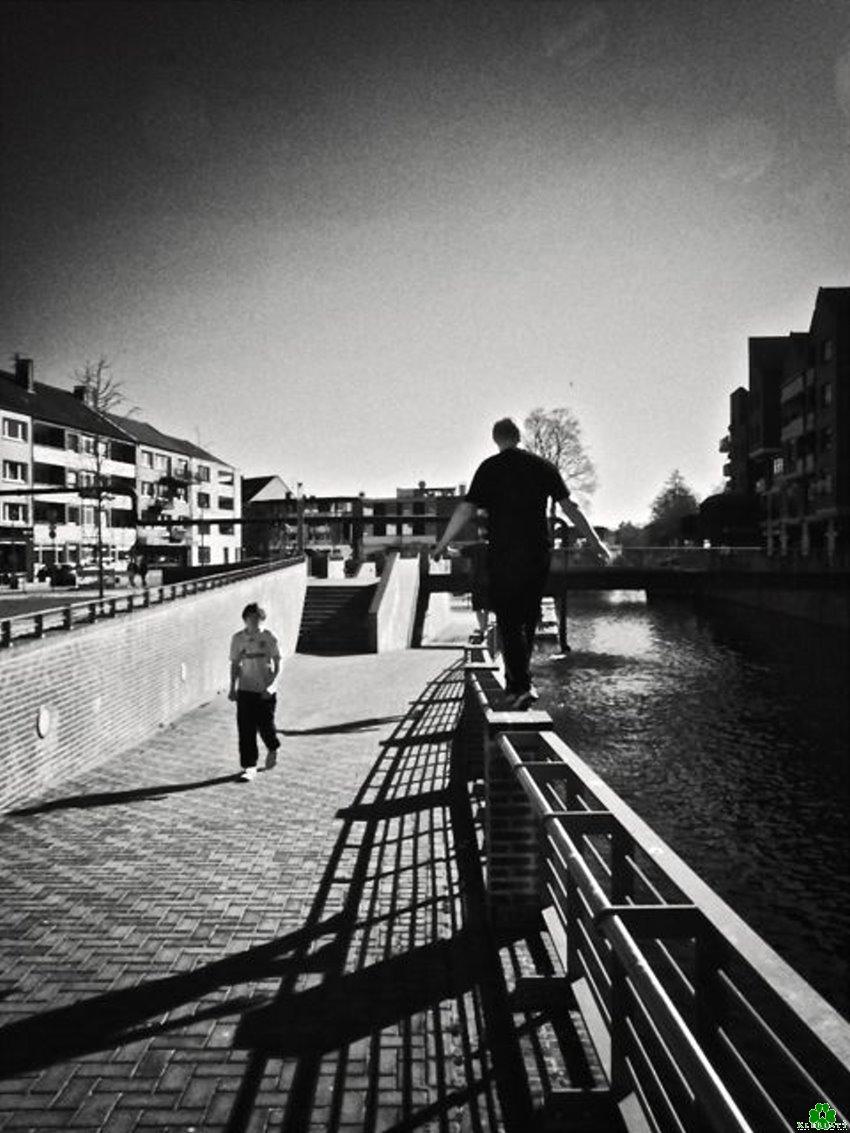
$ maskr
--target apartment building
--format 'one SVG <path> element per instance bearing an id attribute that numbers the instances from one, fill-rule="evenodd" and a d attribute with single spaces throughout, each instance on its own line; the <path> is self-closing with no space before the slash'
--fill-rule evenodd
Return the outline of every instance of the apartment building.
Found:
<path id="1" fill-rule="evenodd" d="M 14 372 L 0 371 L 0 576 L 30 575 L 44 566 L 69 563 L 78 573 L 96 569 L 99 527 L 103 561 L 115 570 L 124 570 L 136 543 L 148 544 L 150 565 L 198 565 L 239 561 L 240 552 L 238 475 L 234 468 L 197 446 L 161 433 L 145 423 L 95 411 L 87 388 L 80 384 L 70 391 L 35 381 L 32 359 L 16 358 Z M 201 523 L 183 528 L 163 521 L 182 516 L 201 519 Z"/>
<path id="2" fill-rule="evenodd" d="M 246 528 L 246 553 L 267 559 L 299 542 L 307 549 L 357 545 L 364 555 L 380 550 L 420 546 L 435 542 L 466 489 L 465 485 L 430 488 L 423 480 L 414 488 L 397 488 L 394 496 L 329 496 L 297 495 L 277 476 L 266 476 L 243 480 Z M 459 541 L 473 541 L 479 538 L 478 524 L 473 520 L 461 534 Z"/>
<path id="3" fill-rule="evenodd" d="M 14 373 L 0 372 L 0 412 L 4 438 L 1 477 L 6 572 L 17 574 L 64 562 L 78 569 L 96 568 L 99 520 L 104 562 L 117 565 L 125 559 L 134 540 L 133 497 L 135 490 L 135 445 L 127 435 L 87 404 L 84 386 L 68 391 L 34 381 L 32 359 L 16 358 Z M 98 477 L 103 487 L 100 510 L 95 482 Z M 18 488 L 20 494 L 6 495 Z"/>
<path id="4" fill-rule="evenodd" d="M 728 491 L 756 496 L 761 537 L 769 553 L 822 554 L 829 558 L 848 553 L 848 517 L 850 513 L 850 432 L 847 419 L 850 398 L 850 288 L 819 288 L 809 330 L 773 338 L 749 339 L 749 390 L 737 389 L 730 398 L 730 427 L 719 448 L 729 456 L 724 468 Z"/>
<path id="5" fill-rule="evenodd" d="M 145 546 L 149 565 L 157 567 L 170 565 L 197 566 L 234 563 L 241 560 L 242 551 L 240 477 L 234 467 L 193 443 L 164 433 L 147 423 L 128 417 L 112 415 L 110 419 L 133 439 L 137 447 L 137 484 L 139 515 L 139 543 Z"/>

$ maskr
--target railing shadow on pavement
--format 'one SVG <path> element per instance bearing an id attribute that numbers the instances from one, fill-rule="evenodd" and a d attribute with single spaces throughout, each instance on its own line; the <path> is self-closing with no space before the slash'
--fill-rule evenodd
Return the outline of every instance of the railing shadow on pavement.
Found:
<path id="1" fill-rule="evenodd" d="M 487 916 L 481 861 L 483 808 L 468 789 L 456 727 L 464 698 L 464 668 L 455 662 L 433 680 L 378 749 L 377 758 L 349 806 L 338 812 L 341 828 L 302 925 L 293 932 L 189 971 L 87 999 L 0 1027 L 4 1074 L 14 1076 L 150 1038 L 161 1040 L 205 1020 L 238 1018 L 232 1046 L 248 1054 L 226 1125 L 227 1133 L 249 1133 L 263 1108 L 280 1115 L 272 1127 L 290 1133 L 311 1129 L 527 1131 L 545 1127 L 544 1096 L 567 1081 L 592 1093 L 601 1073 L 574 1017 L 560 1004 L 518 1002 L 513 994 L 523 973 L 551 974 L 557 959 L 540 920 L 494 930 Z M 224 1000 L 196 1009 L 199 999 L 224 992 Z M 592 1128 L 617 1129 L 593 1114 Z M 281 980 L 276 993 L 262 988 L 267 980 Z"/>
<path id="2" fill-rule="evenodd" d="M 344 824 L 317 889 L 300 944 L 272 1004 L 244 1013 L 233 1043 L 251 1053 L 227 1127 L 228 1133 L 247 1133 L 256 1104 L 283 1076 L 290 1086 L 280 1128 L 285 1133 L 318 1129 L 451 1129 L 524 1131 L 543 1127 L 542 1095 L 552 1087 L 556 1061 L 573 1084 L 592 1086 L 596 1080 L 581 1040 L 555 1009 L 518 1007 L 511 999 L 511 986 L 522 972 L 554 970 L 540 921 L 494 931 L 487 917 L 481 863 L 482 825 L 460 764 L 456 727 L 462 706 L 464 670 L 456 663 L 434 679 L 391 735 L 351 804 L 337 813 Z"/>

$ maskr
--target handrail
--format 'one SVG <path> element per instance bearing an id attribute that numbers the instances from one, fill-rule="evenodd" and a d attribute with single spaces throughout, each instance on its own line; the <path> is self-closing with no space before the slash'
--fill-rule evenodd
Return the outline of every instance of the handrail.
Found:
<path id="1" fill-rule="evenodd" d="M 566 979 L 585 980 L 598 1021 L 611 1035 L 611 1091 L 618 1098 L 633 1090 L 657 1129 L 690 1127 L 695 1120 L 718 1132 L 794 1128 L 788 1099 L 808 1098 L 807 1106 L 827 1097 L 836 1109 L 850 1094 L 850 1024 L 764 941 L 561 739 L 548 730 L 511 730 L 488 701 L 494 679 L 480 662 L 467 665 L 467 709 L 488 720 L 489 759 L 505 759 L 541 830 L 541 869 L 567 944 Z"/>
<path id="2" fill-rule="evenodd" d="M 93 623 L 104 617 L 112 618 L 119 613 L 131 613 L 137 609 L 144 609 L 180 598 L 215 589 L 303 562 L 304 556 L 298 555 L 231 572 L 206 575 L 181 582 L 129 591 L 121 595 L 87 599 L 0 619 L 0 648 L 8 648 L 15 642 L 41 639 L 47 631 L 59 629 L 70 631 L 76 623 Z M 15 632 L 18 627 L 30 628 L 32 632 Z"/>

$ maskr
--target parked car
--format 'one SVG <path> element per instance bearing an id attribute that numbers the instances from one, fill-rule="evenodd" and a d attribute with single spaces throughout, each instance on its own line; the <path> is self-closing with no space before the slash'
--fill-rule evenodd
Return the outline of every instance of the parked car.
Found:
<path id="1" fill-rule="evenodd" d="M 58 564 L 42 567 L 38 572 L 36 576 L 39 582 L 49 581 L 52 586 L 76 586 L 77 582 L 77 576 L 76 572 L 70 564 Z"/>

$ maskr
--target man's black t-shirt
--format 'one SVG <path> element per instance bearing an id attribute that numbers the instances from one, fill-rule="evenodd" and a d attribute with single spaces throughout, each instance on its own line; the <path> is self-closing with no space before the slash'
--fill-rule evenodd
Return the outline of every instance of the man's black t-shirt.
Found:
<path id="1" fill-rule="evenodd" d="M 523 449 L 510 447 L 483 461 L 476 471 L 465 498 L 469 502 L 488 511 L 489 550 L 499 553 L 524 547 L 530 551 L 545 551 L 550 545 L 546 513 L 548 499 L 561 500 L 570 496 L 560 472 L 553 463 Z"/>

